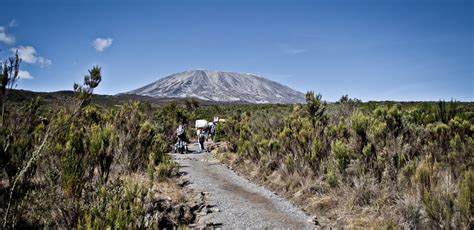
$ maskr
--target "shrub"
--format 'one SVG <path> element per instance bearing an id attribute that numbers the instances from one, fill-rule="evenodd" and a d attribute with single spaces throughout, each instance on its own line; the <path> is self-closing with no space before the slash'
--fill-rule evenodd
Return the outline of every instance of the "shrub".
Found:
<path id="1" fill-rule="evenodd" d="M 338 180 L 337 176 L 334 172 L 334 171 L 331 170 L 327 173 L 325 181 L 327 186 L 331 188 L 333 188 L 337 186 L 338 184 Z"/>
<path id="2" fill-rule="evenodd" d="M 366 158 L 370 158 L 372 156 L 373 152 L 373 147 L 371 143 L 368 143 L 366 146 L 365 145 L 362 152 L 363 154 Z"/>
<path id="3" fill-rule="evenodd" d="M 351 125 L 354 132 L 361 136 L 365 136 L 365 134 L 368 124 L 369 120 L 361 111 L 357 111 L 352 115 L 351 120 Z"/>
<path id="4" fill-rule="evenodd" d="M 429 188 L 431 184 L 431 169 L 430 159 L 426 158 L 420 162 L 416 170 L 415 175 L 415 181 L 419 184 L 421 184 L 422 188 Z"/>
<path id="5" fill-rule="evenodd" d="M 337 140 L 332 142 L 331 147 L 331 152 L 333 156 L 336 161 L 338 168 L 341 172 L 344 172 L 347 166 L 350 162 L 350 152 L 347 146 L 340 140 Z"/>
<path id="6" fill-rule="evenodd" d="M 387 126 L 385 122 L 383 122 L 378 119 L 371 119 L 370 123 L 369 121 L 368 131 L 368 135 L 371 140 L 376 140 L 380 139 L 384 135 L 387 130 L 386 129 Z"/>
<path id="7" fill-rule="evenodd" d="M 319 94 L 315 96 L 313 91 L 308 91 L 305 96 L 306 100 L 306 112 L 307 112 L 312 123 L 313 128 L 316 129 L 316 126 L 319 122 L 319 124 L 323 124 L 325 121 L 325 115 L 326 105 L 321 100 L 322 96 L 323 95 Z"/>
<path id="8" fill-rule="evenodd" d="M 311 145 L 311 149 L 312 157 L 308 160 L 312 161 L 316 160 L 321 153 L 323 147 L 321 141 L 316 137 L 314 137 Z"/>
<path id="9" fill-rule="evenodd" d="M 470 170 L 465 172 L 462 178 L 459 183 L 459 191 L 457 199 L 457 204 L 461 212 L 462 218 L 463 216 L 464 221 L 470 221 L 469 219 L 473 217 L 474 215 L 474 210 L 473 206 L 474 202 L 474 171 Z"/>
<path id="10" fill-rule="evenodd" d="M 472 125 L 468 120 L 463 119 L 458 116 L 457 116 L 452 119 L 448 123 L 451 128 L 462 135 L 464 134 L 468 134 L 472 132 L 470 129 L 471 129 Z"/>
<path id="11" fill-rule="evenodd" d="M 453 211 L 454 203 L 452 197 L 444 192 L 437 189 L 431 190 L 425 190 L 422 194 L 422 200 L 424 209 L 426 214 L 436 227 L 445 228 L 449 228 L 451 227 L 454 210 Z"/>
<path id="12" fill-rule="evenodd" d="M 434 127 L 434 131 L 438 134 L 446 134 L 449 130 L 449 126 L 443 123 L 439 123 Z"/>
<path id="13" fill-rule="evenodd" d="M 83 177 L 86 173 L 84 164 L 85 151 L 83 141 L 83 135 L 81 131 L 76 131 L 70 136 L 70 140 L 66 144 L 66 148 L 61 160 L 61 172 L 62 186 L 65 196 L 70 198 L 80 196 L 80 192 L 82 188 L 84 180 Z"/>
<path id="14" fill-rule="evenodd" d="M 402 128 L 402 118 L 403 114 L 401 110 L 400 105 L 396 105 L 394 106 L 388 110 L 386 118 L 386 122 L 389 129 L 397 136 Z"/>
<path id="15" fill-rule="evenodd" d="M 214 140 L 215 142 L 219 142 L 223 140 L 223 139 L 226 134 L 223 128 L 223 125 L 221 123 L 217 123 L 215 133 Z"/>
<path id="16" fill-rule="evenodd" d="M 159 163 L 157 168 L 156 171 L 157 177 L 161 180 L 168 178 L 175 175 L 179 170 L 179 169 L 178 165 L 174 162 L 168 159 L 169 160 L 163 160 Z"/>

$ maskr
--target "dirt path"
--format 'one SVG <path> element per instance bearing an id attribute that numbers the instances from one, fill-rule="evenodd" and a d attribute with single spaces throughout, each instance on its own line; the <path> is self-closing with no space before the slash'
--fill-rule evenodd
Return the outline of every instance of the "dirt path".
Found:
<path id="1" fill-rule="evenodd" d="M 184 154 L 172 154 L 174 160 L 181 165 L 181 171 L 184 175 L 184 179 L 188 181 L 188 186 L 197 193 L 202 193 L 206 194 L 207 202 L 214 207 L 212 212 L 201 219 L 206 223 L 212 223 L 225 229 L 245 228 L 260 229 L 267 228 L 276 229 L 313 229 L 315 226 L 309 221 L 310 217 L 289 202 L 262 187 L 255 184 L 239 176 L 234 172 L 219 162 L 209 153 L 196 153 L 197 146 L 190 143 L 189 148 L 192 153 Z"/>

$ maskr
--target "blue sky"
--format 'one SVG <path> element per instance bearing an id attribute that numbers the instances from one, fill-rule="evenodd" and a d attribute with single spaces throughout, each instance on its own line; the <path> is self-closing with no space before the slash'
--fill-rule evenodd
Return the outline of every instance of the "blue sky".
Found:
<path id="1" fill-rule="evenodd" d="M 432 0 L 410 1 L 401 0 L 293 1 L 246 0 L 238 1 L 211 0 L 205 1 L 136 1 L 86 0 L 78 1 L 4 0 L 1 5 L 4 9 L 0 15 L 0 58 L 4 59 L 11 54 L 11 49 L 21 49 L 25 60 L 22 66 L 24 79 L 19 81 L 18 88 L 36 91 L 53 91 L 71 89 L 74 82 L 81 82 L 88 69 L 95 63 L 103 68 L 103 81 L 95 92 L 102 94 L 115 94 L 137 88 L 170 74 L 192 69 L 204 69 L 258 74 L 303 92 L 313 90 L 323 95 L 323 100 L 336 101 L 344 94 L 364 100 L 422 100 L 455 99 L 465 101 L 474 101 L 474 48 L 473 1 L 449 0 Z"/>

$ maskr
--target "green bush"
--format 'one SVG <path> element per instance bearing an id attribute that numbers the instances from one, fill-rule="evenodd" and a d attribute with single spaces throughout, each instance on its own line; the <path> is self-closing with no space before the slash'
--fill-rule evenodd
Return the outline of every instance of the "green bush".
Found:
<path id="1" fill-rule="evenodd" d="M 86 169 L 84 163 L 85 154 L 83 139 L 84 137 L 81 131 L 73 131 L 73 133 L 70 137 L 70 140 L 66 144 L 66 148 L 61 160 L 61 172 L 62 186 L 65 196 L 70 198 L 79 196 L 84 182 L 84 177 L 86 173 Z"/>
<path id="2" fill-rule="evenodd" d="M 331 188 L 333 188 L 337 186 L 338 184 L 338 180 L 337 176 L 333 171 L 329 171 L 326 176 L 326 177 L 325 181 L 327 186 Z"/>
<path id="3" fill-rule="evenodd" d="M 431 184 L 431 174 L 432 174 L 431 170 L 431 166 L 430 159 L 424 159 L 419 163 L 415 173 L 415 181 L 421 185 L 423 189 L 424 188 L 430 188 Z"/>
<path id="4" fill-rule="evenodd" d="M 474 202 L 474 171 L 470 170 L 465 172 L 459 183 L 459 191 L 457 199 L 457 204 L 459 208 L 461 211 L 462 216 L 465 221 L 467 221 L 474 216 L 474 210 L 473 206 Z"/>
<path id="5" fill-rule="evenodd" d="M 352 114 L 351 121 L 351 125 L 354 132 L 361 136 L 365 135 L 366 130 L 369 122 L 369 120 L 362 112 L 358 111 L 356 111 L 356 112 Z"/>
<path id="6" fill-rule="evenodd" d="M 225 132 L 223 126 L 221 123 L 217 123 L 215 132 L 214 141 L 215 142 L 219 142 L 223 140 L 225 135 L 227 134 Z"/>
<path id="7" fill-rule="evenodd" d="M 331 147 L 331 152 L 333 156 L 336 161 L 338 168 L 340 172 L 344 172 L 347 166 L 350 162 L 351 155 L 349 150 L 347 146 L 340 140 L 337 140 L 332 142 Z"/>
<path id="8" fill-rule="evenodd" d="M 368 143 L 366 146 L 365 145 L 362 152 L 363 154 L 366 158 L 370 158 L 372 156 L 373 152 L 373 147 L 371 143 Z"/>
<path id="9" fill-rule="evenodd" d="M 453 224 L 454 210 L 454 200 L 452 196 L 444 191 L 440 191 L 439 188 L 436 188 L 431 190 L 425 190 L 422 194 L 422 200 L 424 209 L 426 213 L 430 220 L 436 228 L 452 228 L 454 223 Z"/>
<path id="10" fill-rule="evenodd" d="M 321 157 L 321 152 L 323 147 L 321 141 L 316 137 L 314 138 L 313 138 L 311 146 L 311 157 L 307 159 L 309 162 L 313 162 L 314 161 L 319 160 L 320 155 Z"/>
<path id="11" fill-rule="evenodd" d="M 162 159 L 162 160 L 158 165 L 156 169 L 156 174 L 158 179 L 163 180 L 172 176 L 176 175 L 176 174 L 179 170 L 179 166 L 174 162 L 169 159 L 165 160 L 166 159 Z"/>

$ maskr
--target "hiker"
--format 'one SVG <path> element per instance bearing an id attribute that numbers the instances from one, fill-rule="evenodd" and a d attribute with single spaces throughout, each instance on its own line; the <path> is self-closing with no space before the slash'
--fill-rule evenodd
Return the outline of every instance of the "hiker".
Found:
<path id="1" fill-rule="evenodd" d="M 196 120 L 196 126 L 195 124 L 196 130 L 196 135 L 197 139 L 198 147 L 199 152 L 205 151 L 204 142 L 207 138 L 208 121 L 201 119 L 198 120 Z"/>
<path id="2" fill-rule="evenodd" d="M 177 152 L 179 151 L 180 153 L 187 152 L 186 135 L 186 124 L 182 123 L 184 124 L 179 125 L 179 126 L 176 131 L 177 138 L 177 142 L 175 145 L 175 152 Z"/>
<path id="3" fill-rule="evenodd" d="M 213 139 L 215 134 L 216 128 L 216 123 L 214 122 L 210 122 L 209 129 L 209 136 L 211 139 L 212 141 Z"/>
<path id="4" fill-rule="evenodd" d="M 198 151 L 201 152 L 205 150 L 204 146 L 204 142 L 206 138 L 206 136 L 205 132 L 203 128 L 198 128 L 197 131 L 197 137 L 198 147 Z"/>

